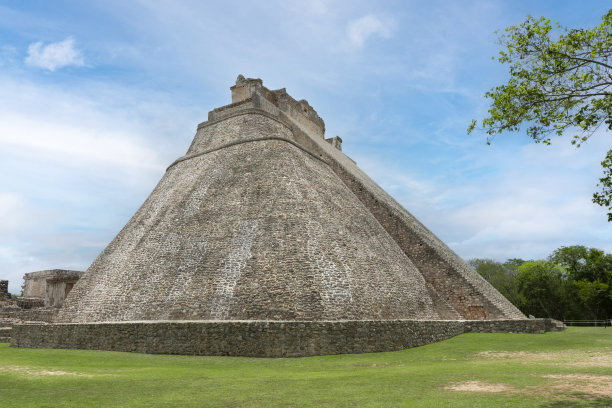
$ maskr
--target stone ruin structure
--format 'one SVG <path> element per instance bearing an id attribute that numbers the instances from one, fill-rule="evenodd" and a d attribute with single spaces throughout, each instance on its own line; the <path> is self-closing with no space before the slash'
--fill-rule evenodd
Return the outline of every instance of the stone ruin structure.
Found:
<path id="1" fill-rule="evenodd" d="M 469 331 L 543 332 L 551 328 L 550 320 L 527 319 L 524 315 L 371 179 L 341 150 L 341 138 L 324 139 L 325 123 L 305 100 L 295 101 L 284 89 L 268 90 L 260 79 L 239 77 L 231 89 L 232 103 L 209 112 L 208 121 L 200 124 L 186 155 L 173 162 L 147 200 L 80 279 L 51 324 L 16 325 L 12 346 L 99 349 L 142 352 L 214 355 L 295 356 L 399 350 L 441 340 Z"/>
<path id="2" fill-rule="evenodd" d="M 8 291 L 8 280 L 0 280 L 0 301 L 5 301 L 11 299 L 11 295 Z"/>
<path id="3" fill-rule="evenodd" d="M 24 323 L 49 323 L 62 305 L 66 297 L 83 272 L 59 269 L 48 270 L 28 273 L 24 274 L 23 296 L 14 298 L 8 293 L 8 280 L 0 280 L 0 342 L 10 340 L 13 325 Z"/>
<path id="4" fill-rule="evenodd" d="M 35 299 L 40 302 L 40 306 L 60 308 L 63 304 L 66 297 L 84 272 L 78 271 L 58 269 L 49 270 L 27 273 L 24 276 L 23 298 L 28 299 Z"/>

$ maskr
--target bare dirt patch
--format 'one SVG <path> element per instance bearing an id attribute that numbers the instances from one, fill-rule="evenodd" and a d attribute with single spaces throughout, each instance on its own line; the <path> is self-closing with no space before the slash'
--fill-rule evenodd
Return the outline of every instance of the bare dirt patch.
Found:
<path id="1" fill-rule="evenodd" d="M 571 367 L 612 367 L 612 350 L 609 352 L 594 352 L 578 350 L 563 350 L 565 351 L 549 352 L 500 351 L 486 351 L 478 353 L 477 356 L 487 359 L 510 359 L 525 363 L 542 362 L 552 362 L 553 364 Z"/>
<path id="2" fill-rule="evenodd" d="M 605 397 L 612 398 L 612 375 L 599 375 L 583 373 L 579 373 L 575 374 L 566 374 L 546 375 L 542 376 L 553 380 L 553 384 L 550 385 L 552 389 L 583 393 L 600 397 Z"/>
<path id="3" fill-rule="evenodd" d="M 479 381 L 467 381 L 463 382 L 450 384 L 445 387 L 446 390 L 456 391 L 477 392 L 492 393 L 513 392 L 517 391 L 512 387 L 502 383 L 490 383 Z"/>
<path id="4" fill-rule="evenodd" d="M 481 381 L 468 381 L 448 384 L 444 388 L 445 390 L 465 392 L 495 393 L 518 394 L 526 394 L 536 396 L 557 398 L 562 395 L 565 398 L 577 398 L 571 394 L 579 394 L 582 399 L 612 398 L 612 375 L 601 375 L 585 373 L 578 373 L 574 374 L 555 374 L 545 375 L 541 377 L 549 381 L 538 385 L 528 386 L 519 390 L 507 384 L 499 383 L 492 383 Z"/>
<path id="5" fill-rule="evenodd" d="M 4 372 L 20 374 L 32 376 L 71 376 L 90 377 L 94 377 L 91 375 L 81 373 L 61 371 L 55 370 L 54 371 L 21 366 L 2 366 L 0 369 L 0 373 Z"/>

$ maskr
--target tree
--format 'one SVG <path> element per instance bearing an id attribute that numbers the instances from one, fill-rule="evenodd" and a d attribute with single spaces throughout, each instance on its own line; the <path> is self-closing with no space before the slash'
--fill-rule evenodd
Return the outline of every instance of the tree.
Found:
<path id="1" fill-rule="evenodd" d="M 593 248 L 576 245 L 577 246 L 562 247 L 557 249 L 548 258 L 549 262 L 555 263 L 564 267 L 567 273 L 569 303 L 574 312 L 582 318 L 598 319 L 612 316 L 612 254 L 607 254 L 603 251 Z"/>
<path id="2" fill-rule="evenodd" d="M 516 285 L 521 296 L 522 312 L 540 317 L 550 317 L 561 320 L 565 319 L 566 302 L 565 290 L 566 284 L 564 278 L 565 269 L 559 265 L 550 262 L 542 261 L 528 261 L 519 267 L 519 272 L 516 278 Z"/>
<path id="3" fill-rule="evenodd" d="M 605 159 L 601 163 L 604 170 L 604 177 L 600 178 L 600 184 L 597 185 L 601 187 L 601 192 L 594 193 L 593 198 L 593 202 L 603 207 L 607 207 L 608 209 L 612 209 L 612 149 L 608 151 Z M 608 222 L 612 221 L 612 212 L 608 212 Z"/>
<path id="4" fill-rule="evenodd" d="M 508 27 L 498 39 L 502 48 L 497 59 L 500 63 L 509 65 L 510 78 L 507 83 L 492 89 L 484 95 L 492 100 L 488 115 L 481 123 L 488 136 L 488 144 L 498 134 L 508 131 L 513 132 L 520 131 L 522 125 L 527 125 L 526 133 L 537 143 L 551 144 L 551 135 L 560 136 L 567 132 L 574 133 L 571 143 L 578 147 L 585 142 L 600 128 L 612 130 L 612 9 L 602 17 L 602 23 L 596 27 L 584 29 L 573 29 L 563 28 L 557 23 L 554 28 L 562 32 L 554 39 L 555 31 L 549 20 L 542 18 L 536 19 L 530 16 L 520 25 Z M 593 203 L 609 208 L 608 221 L 612 221 L 612 149 L 602 163 L 604 174 L 598 185 L 602 190 L 593 195 Z M 474 119 L 468 128 L 468 135 L 479 125 Z"/>
<path id="5" fill-rule="evenodd" d="M 556 249 L 546 260 L 526 261 L 519 259 L 509 259 L 503 263 L 488 259 L 472 259 L 467 262 L 472 267 L 527 316 L 531 314 L 540 317 L 550 317 L 575 320 L 612 318 L 612 256 L 599 249 L 576 245 Z"/>

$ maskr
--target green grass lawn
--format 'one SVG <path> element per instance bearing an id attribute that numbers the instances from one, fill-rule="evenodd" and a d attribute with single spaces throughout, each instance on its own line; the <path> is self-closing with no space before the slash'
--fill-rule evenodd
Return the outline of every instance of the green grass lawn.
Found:
<path id="1" fill-rule="evenodd" d="M 520 334 L 465 334 L 443 342 L 397 352 L 281 359 L 153 355 L 96 351 L 9 348 L 9 343 L 0 343 L 0 407 L 57 407 L 326 407 L 405 407 L 612 407 L 612 328 L 571 328 L 563 332 L 540 335 Z"/>

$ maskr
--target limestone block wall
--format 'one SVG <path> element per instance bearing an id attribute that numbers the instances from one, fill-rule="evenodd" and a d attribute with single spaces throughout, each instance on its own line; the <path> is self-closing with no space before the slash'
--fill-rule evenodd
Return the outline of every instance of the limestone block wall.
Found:
<path id="1" fill-rule="evenodd" d="M 247 95 L 243 94 L 241 103 L 217 109 L 209 115 L 209 124 L 242 114 L 247 111 L 254 112 L 269 116 L 285 124 L 291 129 L 294 139 L 299 145 L 320 158 L 333 170 L 380 223 L 418 269 L 427 283 L 431 295 L 437 299 L 438 311 L 444 318 L 454 318 L 458 316 L 467 319 L 525 318 L 523 314 L 472 269 L 448 247 L 357 167 L 353 161 L 323 139 L 320 130 L 313 131 L 312 125 L 318 123 L 316 119 L 310 120 L 309 113 L 301 114 L 299 109 L 290 109 L 266 95 L 270 93 L 259 80 L 252 89 L 250 99 L 244 99 Z"/>
<path id="2" fill-rule="evenodd" d="M 67 280 L 73 283 L 77 281 L 83 272 L 79 271 L 60 269 L 53 269 L 49 270 L 26 273 L 24 276 L 24 285 L 23 298 L 29 298 L 46 299 L 47 295 L 47 280 L 51 279 L 56 281 Z"/>
<path id="3" fill-rule="evenodd" d="M 394 351 L 423 345 L 447 339 L 465 332 L 493 332 L 544 333 L 546 329 L 545 319 L 524 319 L 520 320 L 499 320 L 474 322 L 458 321 L 426 321 L 404 320 L 370 321 L 327 321 L 311 322 L 277 321 L 140 322 L 72 324 L 34 324 L 18 325 L 14 327 L 11 342 L 12 347 L 94 349 L 164 354 L 253 356 L 258 357 L 293 357 L 334 354 Z"/>
<path id="4" fill-rule="evenodd" d="M 35 298 L 44 299 L 46 291 L 46 279 L 52 276 L 52 271 L 42 271 L 27 273 L 24 276 L 24 284 L 23 297 L 30 298 Z"/>

